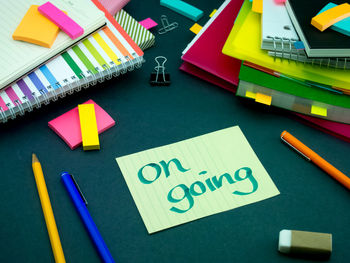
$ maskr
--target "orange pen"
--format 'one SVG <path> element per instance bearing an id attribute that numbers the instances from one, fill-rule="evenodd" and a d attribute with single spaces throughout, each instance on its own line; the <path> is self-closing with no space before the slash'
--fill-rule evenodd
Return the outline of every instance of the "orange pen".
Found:
<path id="1" fill-rule="evenodd" d="M 312 150 L 305 145 L 292 135 L 286 131 L 281 132 L 281 140 L 283 141 L 294 149 L 305 157 L 305 158 L 314 163 L 340 183 L 350 190 L 350 178 L 348 177 L 329 163 Z"/>

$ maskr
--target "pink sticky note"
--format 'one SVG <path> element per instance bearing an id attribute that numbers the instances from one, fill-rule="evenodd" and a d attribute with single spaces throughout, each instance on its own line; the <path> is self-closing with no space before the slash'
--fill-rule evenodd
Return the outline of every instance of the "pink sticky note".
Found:
<path id="1" fill-rule="evenodd" d="M 69 35 L 72 39 L 74 39 L 80 36 L 84 33 L 84 29 L 76 23 L 76 22 L 50 2 L 46 2 L 46 3 L 38 7 L 38 11 L 43 15 L 50 20 L 55 24 L 63 31 Z"/>
<path id="2" fill-rule="evenodd" d="M 52 120 L 47 125 L 60 136 L 68 145 L 72 150 L 78 147 L 82 142 L 81 130 L 80 125 L 78 107 L 75 108 Z M 111 116 L 92 100 L 89 100 L 82 104 L 94 104 L 98 131 L 99 134 L 110 128 L 115 125 L 115 121 L 111 117 Z"/>
<path id="3" fill-rule="evenodd" d="M 286 0 L 273 0 L 276 2 L 274 3 L 280 4 L 284 4 Z"/>
<path id="4" fill-rule="evenodd" d="M 158 25 L 155 21 L 150 18 L 146 18 L 148 19 L 145 19 L 139 22 L 141 25 L 147 29 L 148 29 L 152 28 Z"/>
<path id="5" fill-rule="evenodd" d="M 98 0 L 107 10 L 112 16 L 113 16 L 123 8 L 130 0 Z"/>

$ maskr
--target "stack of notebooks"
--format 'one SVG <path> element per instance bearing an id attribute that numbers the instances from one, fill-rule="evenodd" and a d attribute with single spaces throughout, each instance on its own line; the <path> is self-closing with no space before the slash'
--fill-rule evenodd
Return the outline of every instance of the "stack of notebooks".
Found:
<path id="1" fill-rule="evenodd" d="M 51 49 L 24 42 L 14 41 L 10 36 L 22 18 L 21 16 L 12 19 L 16 13 L 23 15 L 32 3 L 32 1 L 23 0 L 6 3 L 6 14 L 1 17 L 1 44 L 7 52 L 1 52 L 1 66 L 0 84 L 2 89 L 0 93 L 0 122 L 6 122 L 9 118 L 14 119 L 18 115 L 22 115 L 36 108 L 40 108 L 42 104 L 47 104 L 74 92 L 116 76 L 141 66 L 143 61 L 143 52 L 133 40 L 97 0 L 78 0 L 73 2 L 53 1 L 55 5 L 65 11 L 84 28 L 84 35 L 76 40 L 72 40 L 61 31 Z M 45 2 L 37 0 L 35 4 L 41 4 Z"/>
<path id="2" fill-rule="evenodd" d="M 264 0 L 262 13 L 252 12 L 252 4 L 249 0 L 241 1 L 233 1 L 227 0 L 223 4 L 184 51 L 182 58 L 184 62 L 181 69 L 193 75 L 235 92 L 239 96 L 292 111 L 306 122 L 316 127 L 346 140 L 350 139 L 350 78 L 346 49 L 350 47 L 350 38 L 330 28 L 323 32 L 311 26 L 311 18 L 317 14 L 329 2 L 319 0 L 311 1 L 287 0 L 285 5 L 277 4 L 275 0 Z M 208 53 L 204 56 L 197 52 L 205 47 Z M 297 46 L 299 42 L 303 43 L 303 49 Z M 336 5 L 341 1 L 334 1 Z"/>

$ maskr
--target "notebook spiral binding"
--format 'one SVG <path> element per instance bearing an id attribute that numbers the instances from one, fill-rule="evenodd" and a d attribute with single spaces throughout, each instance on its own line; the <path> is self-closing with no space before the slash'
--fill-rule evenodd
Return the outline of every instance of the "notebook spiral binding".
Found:
<path id="1" fill-rule="evenodd" d="M 41 90 L 38 92 L 32 92 L 33 99 L 29 100 L 26 95 L 22 97 L 22 104 L 17 100 L 13 101 L 16 106 L 6 105 L 8 109 L 5 111 L 0 105 L 0 121 L 4 123 L 11 119 L 15 119 L 19 115 L 23 115 L 27 112 L 31 112 L 35 108 L 39 109 L 43 104 L 47 105 L 52 101 L 56 101 L 60 98 L 64 98 L 67 94 L 70 95 L 75 92 L 79 92 L 82 88 L 86 89 L 90 86 L 93 86 L 106 80 L 116 77 L 129 71 L 132 71 L 136 68 L 140 68 L 145 61 L 142 57 L 137 57 L 136 52 L 131 54 L 136 58 L 132 59 L 125 55 L 126 62 L 123 63 L 121 59 L 117 59 L 121 64 L 117 65 L 112 62 L 110 66 L 105 64 L 102 66 L 104 70 L 102 71 L 96 68 L 98 72 L 94 74 L 89 70 L 87 74 L 81 73 L 82 79 L 71 82 L 64 78 L 62 85 L 60 82 L 55 83 L 57 89 L 54 89 L 51 85 L 47 86 L 47 92 Z M 77 79 L 74 75 L 71 80 Z"/>
<path id="2" fill-rule="evenodd" d="M 292 60 L 298 63 L 298 62 L 306 64 L 310 64 L 313 66 L 317 66 L 330 68 L 345 69 L 350 69 L 350 58 L 309 58 L 304 50 L 299 50 L 294 47 L 294 42 L 297 40 L 289 39 L 285 38 L 273 37 L 268 36 L 272 43 L 273 49 L 267 52 L 269 55 L 274 57 L 274 59 L 278 58 Z"/>

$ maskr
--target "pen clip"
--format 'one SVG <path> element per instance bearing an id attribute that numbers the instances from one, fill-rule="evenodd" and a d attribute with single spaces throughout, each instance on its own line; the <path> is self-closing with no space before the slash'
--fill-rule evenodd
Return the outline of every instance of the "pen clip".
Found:
<path id="1" fill-rule="evenodd" d="M 88 205 L 88 203 L 80 188 L 75 179 L 73 175 L 69 174 L 72 180 L 78 191 L 86 206 Z"/>
<path id="2" fill-rule="evenodd" d="M 282 137 L 284 136 L 281 136 L 281 140 L 288 145 L 297 152 L 305 158 L 306 160 L 311 161 L 311 159 L 300 151 L 287 141 Z"/>

